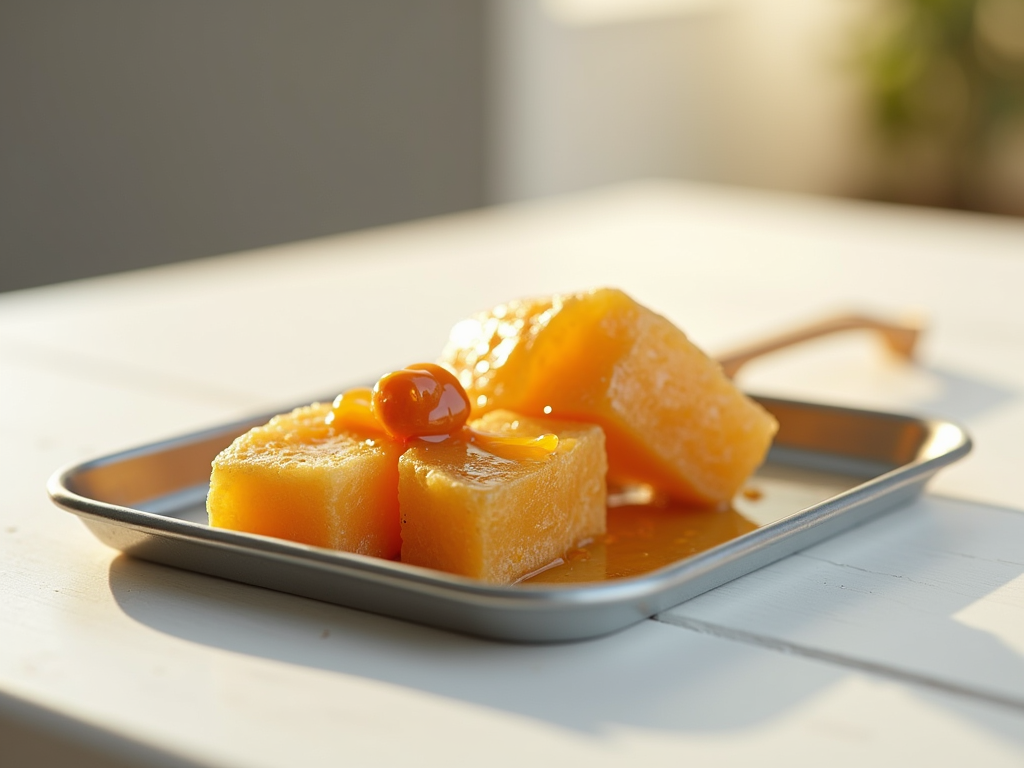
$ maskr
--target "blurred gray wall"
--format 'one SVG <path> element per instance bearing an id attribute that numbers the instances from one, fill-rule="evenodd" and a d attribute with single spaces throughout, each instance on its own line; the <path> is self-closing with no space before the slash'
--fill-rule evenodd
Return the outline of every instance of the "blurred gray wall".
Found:
<path id="1" fill-rule="evenodd" d="M 479 0 L 180 0 L 152 3 L 127 0 L 0 0 L 0 291 L 288 241 L 473 207 L 484 202 L 483 5 Z"/>

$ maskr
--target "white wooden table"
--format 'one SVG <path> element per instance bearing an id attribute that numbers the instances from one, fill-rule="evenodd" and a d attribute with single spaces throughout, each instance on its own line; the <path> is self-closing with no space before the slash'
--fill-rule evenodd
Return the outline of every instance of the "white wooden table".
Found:
<path id="1" fill-rule="evenodd" d="M 0 765 L 35 764 L 80 750 L 81 763 L 244 766 L 509 765 L 1024 765 L 1024 222 L 665 183 L 642 183 L 513 208 L 491 210 L 83 282 L 0 296 L 0 499 Z M 578 644 L 532 647 L 487 642 L 126 558 L 98 543 L 77 520 L 46 500 L 44 480 L 60 465 L 311 398 L 405 363 L 435 357 L 455 320 L 510 297 L 615 285 L 674 320 L 711 352 L 844 308 L 926 313 L 930 329 L 916 367 L 893 360 L 868 335 L 848 334 L 752 363 L 740 383 L 760 393 L 950 418 L 968 427 L 977 445 L 970 458 L 940 473 L 920 501 L 612 636 Z"/>

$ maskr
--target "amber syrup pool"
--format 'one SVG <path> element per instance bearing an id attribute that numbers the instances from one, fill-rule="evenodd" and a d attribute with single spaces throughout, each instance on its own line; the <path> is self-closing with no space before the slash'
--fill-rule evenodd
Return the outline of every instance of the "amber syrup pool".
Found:
<path id="1" fill-rule="evenodd" d="M 568 553 L 561 561 L 519 582 L 527 584 L 562 584 L 599 582 L 642 575 L 693 556 L 797 512 L 855 486 L 859 481 L 851 476 L 780 466 L 770 466 L 762 468 L 728 509 L 702 509 L 682 508 L 655 500 L 613 495 L 608 511 L 608 529 L 606 535 Z"/>

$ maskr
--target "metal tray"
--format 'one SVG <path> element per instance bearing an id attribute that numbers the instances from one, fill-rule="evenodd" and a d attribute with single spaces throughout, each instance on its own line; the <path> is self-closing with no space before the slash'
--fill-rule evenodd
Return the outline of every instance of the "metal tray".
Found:
<path id="1" fill-rule="evenodd" d="M 761 527 L 699 553 L 640 576 L 585 584 L 492 586 L 427 569 L 206 526 L 205 504 L 211 459 L 240 433 L 267 420 L 270 414 L 72 466 L 55 473 L 47 486 L 54 503 L 78 515 L 101 541 L 134 557 L 355 608 L 489 638 L 522 642 L 574 641 L 619 630 L 898 506 L 913 498 L 936 471 L 966 455 L 972 446 L 964 430 L 948 422 L 770 398 L 756 398 L 780 420 L 780 431 L 765 464 L 752 480 L 759 499 L 736 498 L 735 507 Z"/>

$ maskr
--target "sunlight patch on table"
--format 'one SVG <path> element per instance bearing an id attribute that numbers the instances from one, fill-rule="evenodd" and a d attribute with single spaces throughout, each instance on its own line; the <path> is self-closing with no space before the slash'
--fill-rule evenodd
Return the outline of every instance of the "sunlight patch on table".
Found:
<path id="1" fill-rule="evenodd" d="M 1016 653 L 1024 657 L 1024 573 L 954 614 L 953 619 L 961 624 L 992 635 Z"/>
<path id="2" fill-rule="evenodd" d="M 876 763 L 879 756 L 889 756 L 890 764 L 1020 766 L 1021 751 L 1010 735 L 1019 732 L 1022 720 L 1018 714 L 944 695 L 863 676 L 849 676 L 793 707 L 779 710 L 778 715 L 739 729 L 677 733 L 615 726 L 613 744 L 619 752 L 629 753 L 641 748 L 655 753 L 683 755 L 695 765 L 720 765 L 760 761 L 783 764 L 782 755 L 797 765 L 860 766 Z"/>

